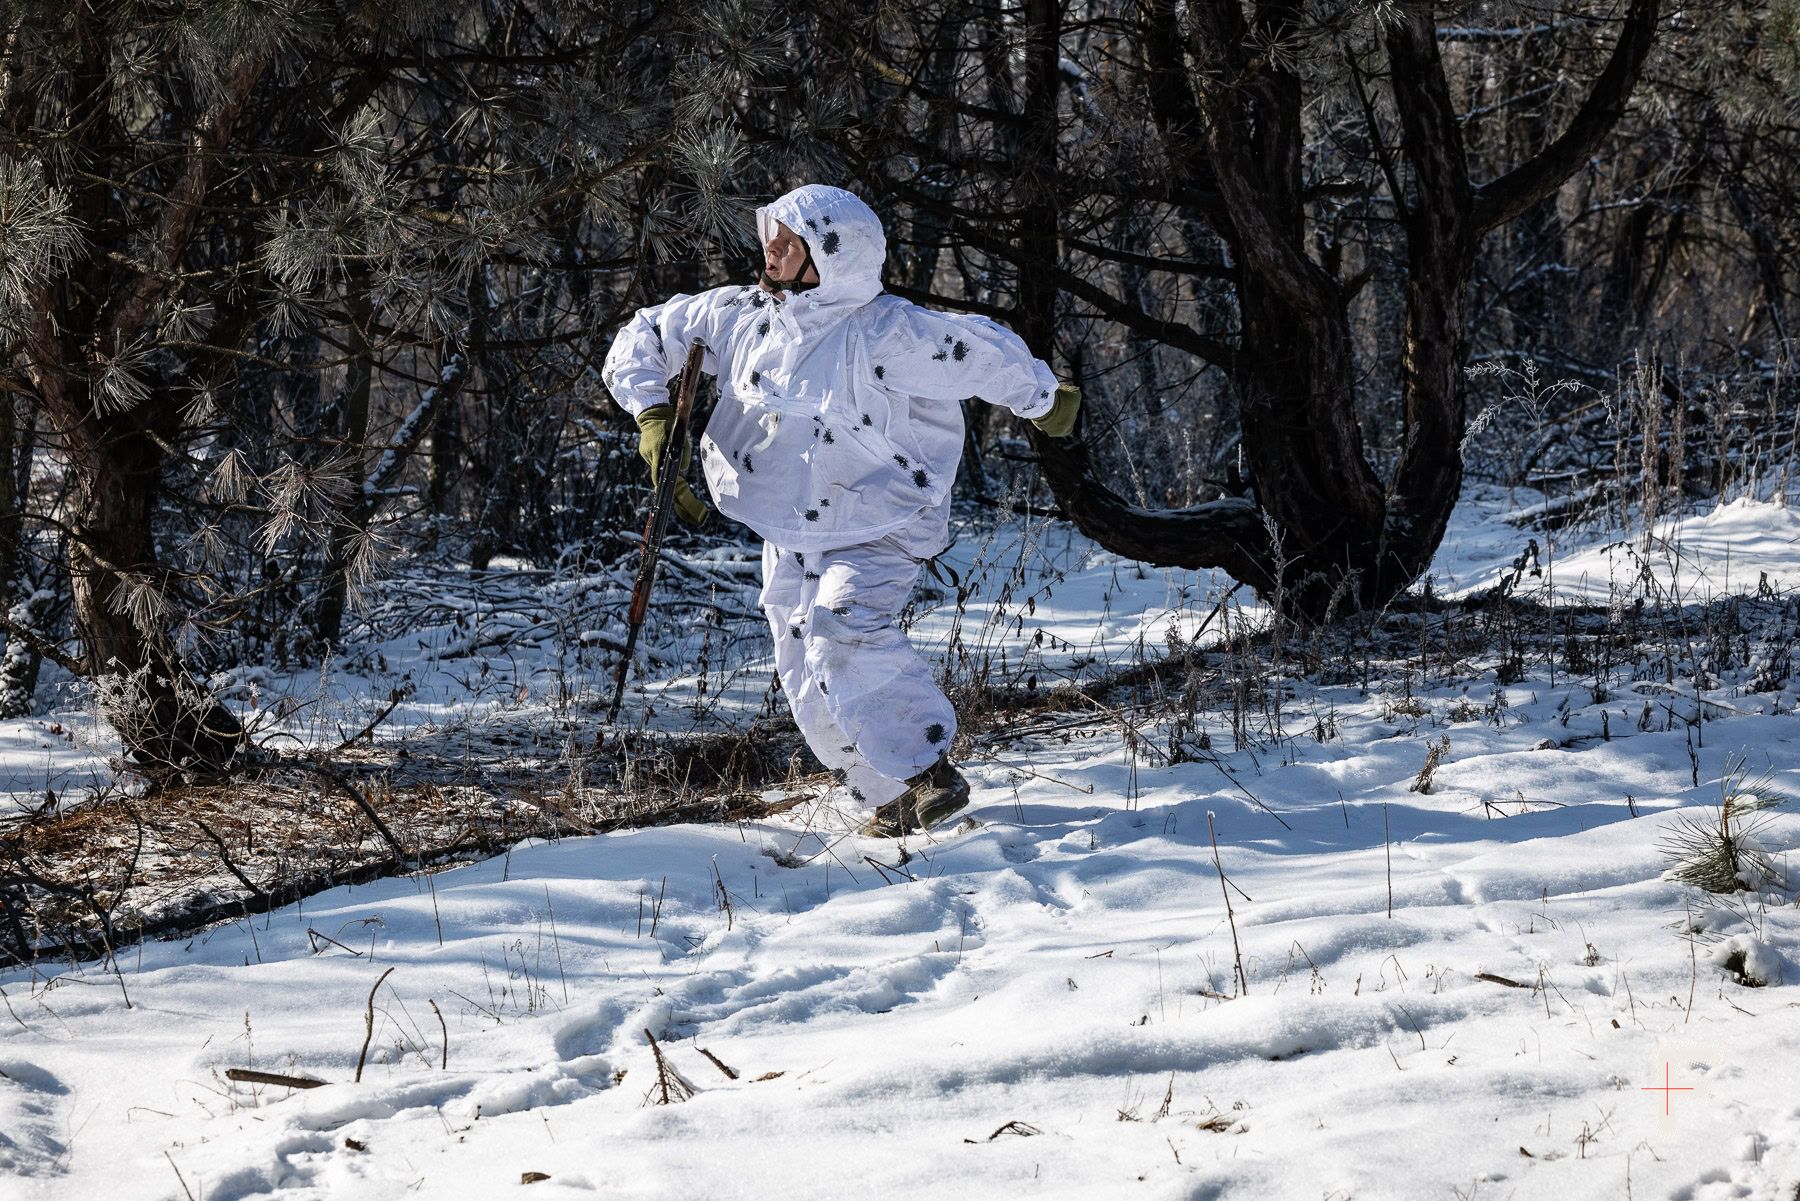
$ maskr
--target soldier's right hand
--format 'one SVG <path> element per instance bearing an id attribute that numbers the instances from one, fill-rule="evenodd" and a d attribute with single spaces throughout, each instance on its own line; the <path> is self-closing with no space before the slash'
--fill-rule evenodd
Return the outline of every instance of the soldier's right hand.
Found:
<path id="1" fill-rule="evenodd" d="M 648 464 L 653 488 L 658 482 L 659 468 L 674 417 L 673 406 L 657 405 L 643 411 L 636 419 L 640 432 L 639 455 Z M 677 479 L 674 494 L 676 514 L 686 524 L 696 527 L 704 523 L 709 511 L 684 479 Z M 691 460 L 692 443 L 683 443 L 678 469 L 685 470 Z"/>

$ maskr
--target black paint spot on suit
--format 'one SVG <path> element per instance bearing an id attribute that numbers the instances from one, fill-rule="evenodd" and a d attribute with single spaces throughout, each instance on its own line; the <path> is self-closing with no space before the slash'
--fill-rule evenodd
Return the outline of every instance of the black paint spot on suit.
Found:
<path id="1" fill-rule="evenodd" d="M 859 803 L 866 803 L 866 798 L 860 789 L 853 786 L 850 790 L 852 798 Z"/>
<path id="2" fill-rule="evenodd" d="M 759 386 L 760 382 L 760 372 L 753 370 L 750 375 L 750 384 L 753 386 Z"/>
<path id="3" fill-rule="evenodd" d="M 940 723 L 933 723 L 925 729 L 924 734 L 928 743 L 935 746 L 943 741 L 946 735 L 945 727 Z"/>
<path id="4" fill-rule="evenodd" d="M 822 218 L 823 224 L 829 227 L 832 223 L 832 219 L 830 215 L 824 215 Z"/>
<path id="5" fill-rule="evenodd" d="M 963 342 L 959 340 L 954 344 L 952 355 L 954 360 L 960 362 L 966 357 L 969 347 Z"/>
<path id="6" fill-rule="evenodd" d="M 836 231 L 826 232 L 822 240 L 822 249 L 827 256 L 837 253 L 840 243 L 840 236 Z"/>
<path id="7" fill-rule="evenodd" d="M 904 469 L 910 467 L 910 461 L 904 454 L 894 454 L 893 459 L 898 465 Z"/>
<path id="8" fill-rule="evenodd" d="M 881 365 L 876 365 L 874 368 L 874 373 L 878 379 L 883 379 L 885 376 L 885 367 Z"/>
<path id="9" fill-rule="evenodd" d="M 792 638 L 799 639 L 803 637 L 801 629 L 797 626 L 790 626 L 790 634 Z"/>
<path id="10" fill-rule="evenodd" d="M 914 470 L 912 477 L 913 483 L 920 488 L 926 488 L 929 482 L 927 474 L 924 470 Z"/>
<path id="11" fill-rule="evenodd" d="M 804 514 L 805 520 L 812 522 L 816 522 L 819 518 L 819 511 L 816 509 L 807 509 Z"/>
<path id="12" fill-rule="evenodd" d="M 828 687 L 822 679 L 819 683 L 819 687 L 821 694 L 828 695 L 829 691 Z"/>
<path id="13" fill-rule="evenodd" d="M 803 578 L 808 581 L 815 581 L 821 578 L 819 573 L 810 570 L 805 572 Z"/>
<path id="14" fill-rule="evenodd" d="M 808 228 L 815 231 L 818 229 L 818 225 L 814 220 L 809 218 L 810 219 L 805 219 L 805 223 Z"/>
<path id="15" fill-rule="evenodd" d="M 742 463 L 744 470 L 748 473 L 753 473 L 754 469 L 751 455 L 747 453 L 743 455 Z"/>
<path id="16" fill-rule="evenodd" d="M 759 291 L 750 296 L 750 302 L 753 307 L 761 308 L 768 303 L 766 295 Z"/>
<path id="17" fill-rule="evenodd" d="M 849 606 L 834 606 L 831 611 L 834 614 L 840 616 L 847 616 L 850 611 Z"/>
<path id="18" fill-rule="evenodd" d="M 867 413 L 861 415 L 861 423 L 865 426 L 872 426 L 872 417 Z"/>
<path id="19" fill-rule="evenodd" d="M 946 361 L 948 358 L 948 352 L 940 350 L 932 356 L 933 361 Z"/>
<path id="20" fill-rule="evenodd" d="M 823 441 L 828 444 L 832 444 L 835 441 L 833 433 L 828 427 L 823 432 Z"/>
<path id="21" fill-rule="evenodd" d="M 802 552 L 793 552 L 797 563 L 804 566 L 804 557 Z"/>
<path id="22" fill-rule="evenodd" d="M 818 502 L 820 508 L 827 508 L 832 504 L 828 498 L 823 498 Z"/>
<path id="23" fill-rule="evenodd" d="M 766 336 L 770 327 L 769 322 L 765 320 L 758 325 L 757 332 L 758 336 Z"/>

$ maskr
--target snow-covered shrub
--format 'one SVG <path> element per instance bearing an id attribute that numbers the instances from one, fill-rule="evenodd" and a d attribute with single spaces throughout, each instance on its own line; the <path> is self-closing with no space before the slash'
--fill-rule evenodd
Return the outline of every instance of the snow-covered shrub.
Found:
<path id="1" fill-rule="evenodd" d="M 1746 987 L 1766 987 L 1777 983 L 1782 979 L 1781 955 L 1768 943 L 1749 934 L 1736 934 L 1717 944 L 1709 955 L 1711 962 L 1731 973 Z"/>
<path id="2" fill-rule="evenodd" d="M 0 718 L 7 719 L 30 715 L 35 709 L 35 691 L 41 658 L 37 649 L 22 637 L 12 636 L 7 639 L 4 658 L 0 660 Z M 39 588 L 25 599 L 14 604 L 7 615 L 15 626 L 41 631 L 56 603 L 55 593 Z"/>

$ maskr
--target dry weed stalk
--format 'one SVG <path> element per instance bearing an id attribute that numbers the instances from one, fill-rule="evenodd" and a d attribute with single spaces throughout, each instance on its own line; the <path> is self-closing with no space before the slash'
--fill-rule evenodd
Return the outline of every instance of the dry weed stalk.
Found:
<path id="1" fill-rule="evenodd" d="M 390 967 L 380 976 L 371 989 L 368 998 L 365 1023 L 365 1039 L 359 1054 L 355 1073 L 354 1082 L 360 1083 L 369 1047 L 372 1040 L 374 1012 L 374 998 L 380 986 L 396 968 Z"/>
<path id="2" fill-rule="evenodd" d="M 657 1097 L 656 1104 L 665 1105 L 686 1101 L 694 1095 L 695 1089 L 667 1060 L 653 1034 L 646 1027 L 643 1032 L 652 1050 L 657 1072 L 657 1078 L 650 1095 Z"/>
<path id="3" fill-rule="evenodd" d="M 1207 814 L 1215 861 L 1215 867 L 1220 879 L 1234 946 L 1234 967 L 1240 996 L 1247 995 L 1248 991 L 1247 974 L 1243 966 L 1238 937 L 1235 926 L 1235 918 L 1218 848 L 1214 823 L 1214 814 L 1210 809 Z"/>
<path id="4" fill-rule="evenodd" d="M 1447 755 L 1450 747 L 1450 736 L 1446 734 L 1435 740 L 1428 740 L 1424 762 L 1415 780 L 1409 787 L 1409 791 L 1425 794 L 1430 793 L 1435 773 Z"/>

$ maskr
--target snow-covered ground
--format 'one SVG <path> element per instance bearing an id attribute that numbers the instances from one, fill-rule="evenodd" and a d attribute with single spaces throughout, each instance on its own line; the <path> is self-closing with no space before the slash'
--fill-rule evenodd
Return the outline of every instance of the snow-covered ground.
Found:
<path id="1" fill-rule="evenodd" d="M 934 1187 L 976 1196 L 1251 1198 L 1793 1198 L 1800 1185 L 1800 915 L 1791 886 L 1712 901 L 1668 879 L 1664 841 L 1677 814 L 1706 820 L 1734 756 L 1800 796 L 1795 693 L 1718 688 L 1696 728 L 1691 696 L 1621 677 L 1598 704 L 1590 681 L 1528 665 L 1526 676 L 1293 689 L 1282 724 L 1238 749 L 1224 720 L 1201 713 L 1216 761 L 1167 762 L 1168 722 L 1094 708 L 1046 712 L 984 735 L 964 766 L 975 787 L 974 823 L 898 844 L 853 836 L 828 804 L 741 826 L 671 827 L 527 846 L 475 866 L 337 891 L 193 938 L 123 951 L 121 974 L 68 963 L 0 973 L 0 1197 L 486 1199 L 538 1172 L 532 1195 L 667 1198 L 910 1196 Z M 1157 657 L 1172 620 L 1185 637 L 1207 620 L 1228 582 L 1115 562 L 1054 529 L 1011 527 L 1001 538 L 965 540 L 945 561 L 976 594 L 918 617 L 918 641 L 1019 682 Z M 1672 606 L 1767 584 L 1787 604 L 1800 573 L 1800 524 L 1777 506 L 1736 504 L 1634 538 Z M 1440 595 L 1488 585 L 1537 536 L 1560 594 L 1605 602 L 1648 587 L 1615 536 L 1525 533 L 1502 522 L 1503 497 L 1477 490 L 1459 513 L 1435 574 Z M 428 650 L 400 659 L 400 640 L 382 650 L 386 673 L 414 672 L 418 704 L 389 735 L 467 728 L 533 704 L 541 663 L 492 690 L 443 684 Z M 768 687 L 748 622 L 704 694 L 692 674 L 636 694 L 661 723 L 742 721 Z M 18 790 L 73 777 L 86 750 L 63 715 L 1 726 Z M 1791 806 L 1761 832 L 1782 874 L 1800 834 Z M 324 1079 L 311 1091 L 227 1081 L 233 1067 Z M 658 1052 L 693 1095 L 659 1105 Z M 1733 949 L 1768 984 L 1750 988 L 1718 963 Z M 1412 790 L 1433 744 L 1442 758 L 1428 791 Z"/>

